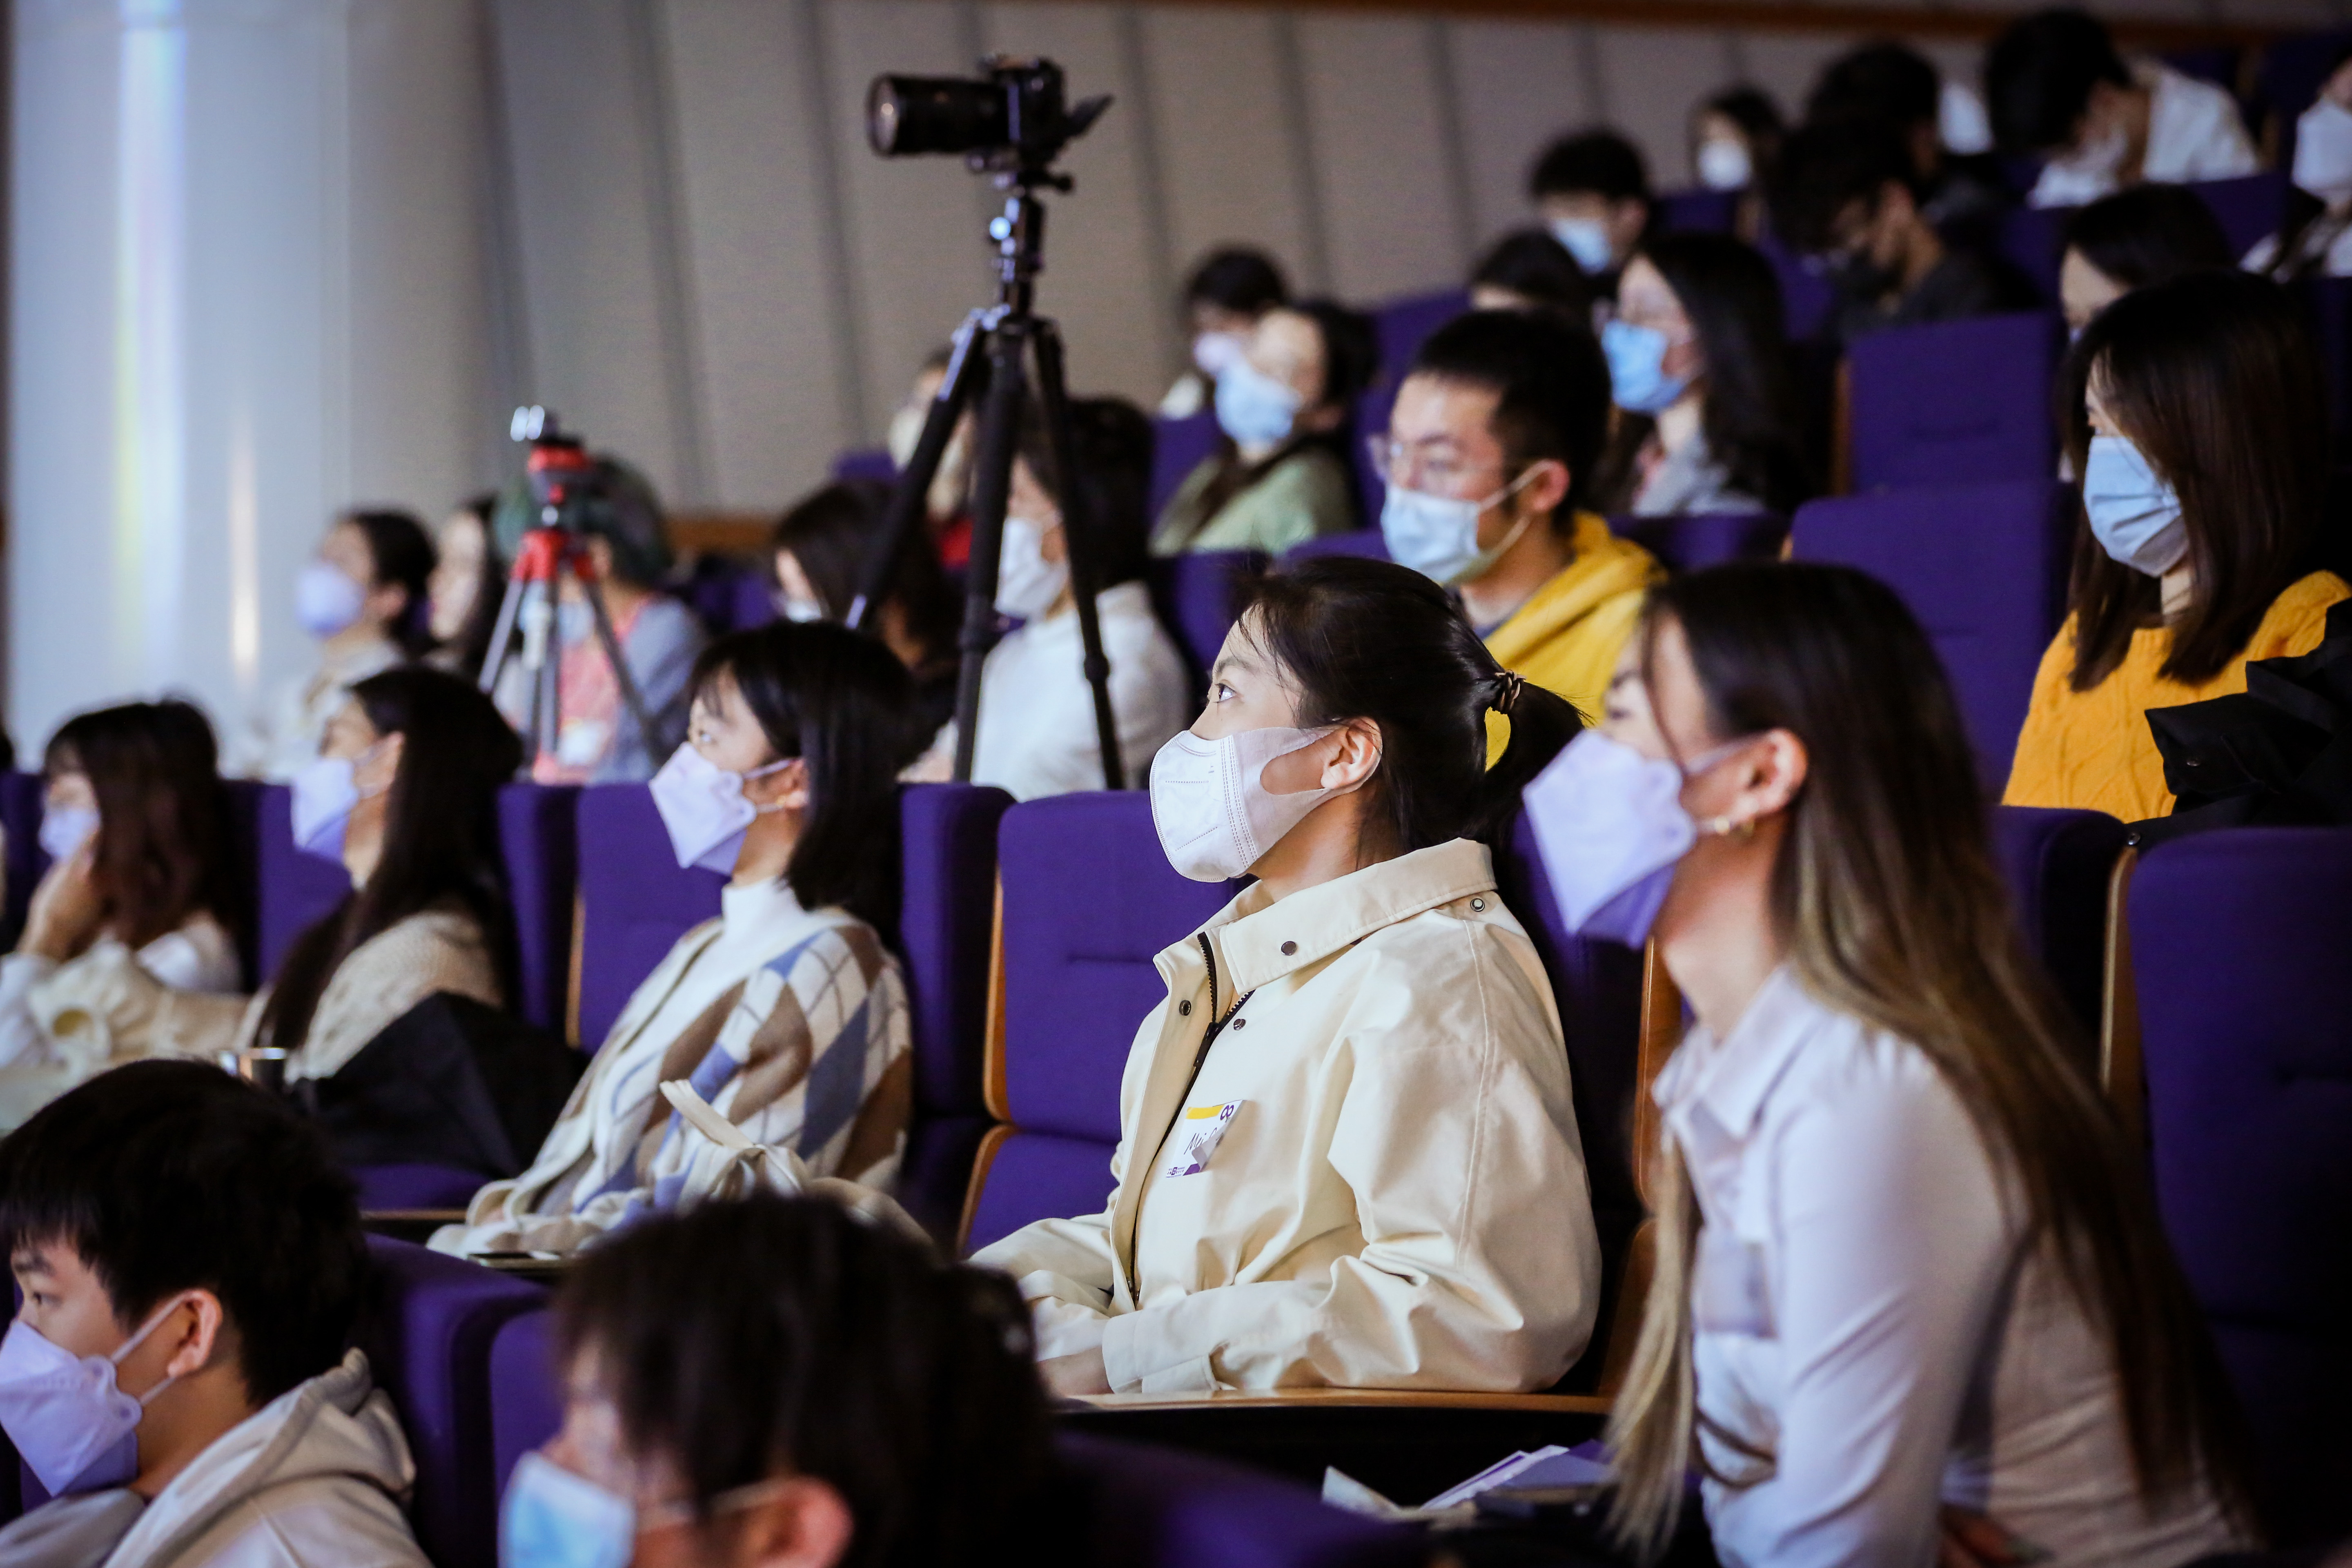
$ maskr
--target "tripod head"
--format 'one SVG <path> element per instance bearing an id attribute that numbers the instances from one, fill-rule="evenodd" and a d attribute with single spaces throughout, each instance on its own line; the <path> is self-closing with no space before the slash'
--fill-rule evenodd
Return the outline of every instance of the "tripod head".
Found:
<path id="1" fill-rule="evenodd" d="M 582 532 L 576 511 L 597 482 L 598 467 L 579 437 L 562 430 L 555 412 L 536 405 L 517 407 L 510 422 L 510 438 L 528 445 L 526 480 L 538 510 L 539 527 L 556 528 L 570 533 Z"/>

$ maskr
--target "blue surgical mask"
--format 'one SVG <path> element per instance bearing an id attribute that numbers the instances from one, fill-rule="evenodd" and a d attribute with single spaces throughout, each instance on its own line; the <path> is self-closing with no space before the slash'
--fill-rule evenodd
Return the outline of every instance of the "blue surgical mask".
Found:
<path id="1" fill-rule="evenodd" d="M 1664 372 L 1663 360 L 1672 345 L 1664 332 L 1653 327 L 1631 323 L 1621 319 L 1609 321 L 1602 328 L 1601 342 L 1611 373 L 1613 400 L 1619 407 L 1637 415 L 1654 416 L 1674 405 L 1689 387 L 1689 375 L 1670 376 Z"/>
<path id="2" fill-rule="evenodd" d="M 1450 587 L 1483 576 L 1527 530 L 1538 514 L 1530 512 L 1493 546 L 1483 550 L 1477 544 L 1478 523 L 1485 511 L 1504 501 L 1536 472 L 1533 468 L 1485 500 L 1461 500 L 1441 497 L 1391 484 L 1387 490 L 1381 521 L 1381 532 L 1391 559 Z"/>
<path id="3" fill-rule="evenodd" d="M 1738 740 L 1713 749 L 1685 764 L 1646 757 L 1595 729 L 1580 732 L 1525 790 L 1523 799 L 1560 914 L 1571 931 L 1638 948 L 1645 942 L 1671 887 L 1675 867 L 1696 841 L 1702 830 L 1680 802 L 1684 784 L 1728 758 L 1747 742 Z M 1707 826 L 1710 832 L 1727 831 L 1730 824 L 1717 822 Z"/>
<path id="4" fill-rule="evenodd" d="M 1237 358 L 1217 376 L 1213 405 L 1220 428 L 1238 445 L 1245 447 L 1272 447 L 1289 437 L 1303 401 L 1290 387 L 1258 370 L 1245 359 Z"/>
<path id="5" fill-rule="evenodd" d="M 295 591 L 296 621 L 307 634 L 322 641 L 345 630 L 358 621 L 364 608 L 365 589 L 341 570 L 321 560 L 308 561 L 298 574 Z"/>
<path id="6" fill-rule="evenodd" d="M 1613 263 L 1613 247 L 1606 227 L 1600 220 L 1591 218 L 1559 218 L 1549 225 L 1552 234 L 1588 274 L 1598 275 L 1608 271 Z"/>
<path id="7" fill-rule="evenodd" d="M 594 622 L 592 606 L 583 599 L 560 601 L 557 607 L 556 626 L 559 640 L 565 647 L 583 644 L 593 634 Z"/>
<path id="8" fill-rule="evenodd" d="M 499 1562 L 502 1568 L 626 1568 L 635 1554 L 637 1522 L 634 1503 L 555 1464 L 535 1451 L 519 1460 L 504 1495 L 499 1521 Z"/>
<path id="9" fill-rule="evenodd" d="M 99 812 L 87 806 L 46 810 L 37 833 L 37 841 L 43 852 L 53 861 L 63 861 L 74 855 L 98 830 L 100 819 Z"/>
<path id="10" fill-rule="evenodd" d="M 2103 549 L 2117 562 L 2150 576 L 2161 576 L 2186 556 L 2189 543 L 2180 503 L 2173 488 L 2159 476 L 2137 446 L 2126 437 L 2095 435 L 2090 443 L 2083 477 L 2082 500 L 2089 526 Z"/>

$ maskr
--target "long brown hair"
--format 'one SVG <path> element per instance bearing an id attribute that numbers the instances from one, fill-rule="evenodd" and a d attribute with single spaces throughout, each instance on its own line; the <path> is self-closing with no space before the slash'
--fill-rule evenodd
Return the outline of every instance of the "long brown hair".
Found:
<path id="1" fill-rule="evenodd" d="M 244 930 L 248 900 L 234 868 L 226 794 L 219 777 L 215 737 L 203 712 L 182 700 L 122 704 L 78 715 L 60 727 L 46 748 L 45 773 L 81 773 L 89 779 L 100 818 L 95 847 L 95 880 L 103 899 L 102 918 L 117 938 L 134 950 L 207 913 L 235 940 Z"/>
<path id="2" fill-rule="evenodd" d="M 1774 563 L 1720 566 L 1653 589 L 1638 636 L 1647 681 L 1661 626 L 1679 626 L 1706 704 L 1710 739 L 1788 730 L 1807 748 L 1809 771 L 1792 804 L 1771 889 L 1775 922 L 1799 981 L 1815 999 L 1921 1050 L 1963 1104 L 1995 1165 L 2011 1176 L 2026 1206 L 2021 1246 L 2044 1254 L 2111 1352 L 2137 1486 L 2150 1502 L 2203 1480 L 2242 1513 L 2230 1394 L 2204 1326 L 2159 1229 L 2143 1172 L 2081 1065 L 2085 1055 L 2064 1006 L 2021 942 L 1994 861 L 1967 736 L 1945 677 L 1919 626 L 1890 589 L 1851 568 Z M 1698 1218 L 1685 1160 L 1668 1135 L 1655 1175 L 1658 1260 L 1634 1361 L 1610 1424 L 1622 1481 L 1613 1522 L 1629 1545 L 1653 1552 L 1673 1530 L 1697 1420 L 1689 1295 Z"/>
<path id="3" fill-rule="evenodd" d="M 2215 270 L 2190 274 L 2126 295 L 2095 318 L 2074 347 L 2061 377 L 2062 431 L 2076 473 L 2084 473 L 2090 437 L 2086 394 L 2095 384 L 2112 419 L 2173 488 L 2180 501 L 2195 585 L 2176 622 L 2161 675 L 2191 686 L 2211 680 L 2245 648 L 2277 595 L 2314 565 L 2327 472 L 2326 385 L 2308 322 L 2284 288 L 2246 273 Z M 2076 532 L 2069 595 L 2077 630 L 2072 688 L 2091 690 L 2120 666 L 2137 630 L 2161 624 L 2159 580 L 2110 559 L 2084 521 Z"/>

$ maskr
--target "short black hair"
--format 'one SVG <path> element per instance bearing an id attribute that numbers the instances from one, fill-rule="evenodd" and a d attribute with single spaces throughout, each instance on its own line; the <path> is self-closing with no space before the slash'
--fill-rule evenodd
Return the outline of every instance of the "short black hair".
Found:
<path id="1" fill-rule="evenodd" d="M 1594 194 L 1615 200 L 1630 199 L 1651 200 L 1652 191 L 1642 153 L 1622 135 L 1596 128 L 1565 136 L 1549 144 L 1535 164 L 1529 178 L 1529 197 L 1538 201 L 1554 195 Z"/>
<path id="2" fill-rule="evenodd" d="M 2077 249 L 2095 268 L 2128 290 L 2147 287 L 2197 269 L 2234 267 L 2235 259 L 2224 231 L 2203 199 L 2184 186 L 2144 183 L 2074 210 L 2064 226 L 2063 249 Z"/>
<path id="3" fill-rule="evenodd" d="M 1836 219 L 1854 201 L 1874 205 L 1887 184 L 1895 182 L 1917 196 L 1921 181 L 1904 131 L 1893 121 L 1876 116 L 1850 116 L 1832 121 L 1814 121 L 1798 128 L 1786 142 L 1769 192 L 1775 234 L 1801 254 L 1819 254 L 1832 247 Z"/>
<path id="4" fill-rule="evenodd" d="M 1538 305 L 1580 317 L 1589 317 L 1593 296 L 1587 275 L 1562 244 L 1546 229 L 1528 228 L 1508 233 L 1496 241 L 1478 261 L 1468 281 L 1474 289 L 1482 286 L 1507 289 Z"/>
<path id="5" fill-rule="evenodd" d="M 1262 251 L 1247 247 L 1224 247 L 1211 252 L 1193 268 L 1184 287 L 1185 305 L 1205 304 L 1254 316 L 1288 300 L 1288 285 L 1276 261 Z"/>
<path id="6" fill-rule="evenodd" d="M 1046 1404 L 1034 1365 L 1029 1315 L 1010 1279 L 939 1259 L 919 1241 L 862 1221 L 831 1202 L 761 1195 L 648 1219 L 585 1253 L 557 1295 L 557 1341 L 563 1367 L 593 1355 L 633 1458 L 667 1459 L 684 1482 L 697 1513 L 708 1517 L 717 1499 L 783 1471 L 824 1481 L 844 1498 L 855 1523 L 845 1568 L 945 1568 L 1007 1560 L 1015 1541 L 1030 1541 L 1051 1470 Z"/>
<path id="7" fill-rule="evenodd" d="M 2012 157 L 2042 154 L 2070 143 L 2096 83 L 2128 85 L 2132 78 L 2105 26 L 2082 9 L 2066 7 L 2042 10 L 2020 18 L 1996 37 L 1986 57 L 1985 79 L 1989 115 L 1998 149 Z"/>
<path id="8" fill-rule="evenodd" d="M 1546 458 L 1566 464 L 1572 482 L 1553 518 L 1556 531 L 1587 503 L 1608 428 L 1612 391 L 1605 359 L 1591 329 L 1547 312 L 1489 311 L 1465 313 L 1440 328 L 1423 344 L 1409 372 L 1491 390 L 1499 396 L 1491 426 L 1515 469 Z"/>
<path id="9" fill-rule="evenodd" d="M 322 1134 L 283 1100 L 211 1065 L 184 1060 L 145 1060 L 105 1071 L 46 1107 L 0 1145 L 0 1237 L 12 1255 L 28 1246 L 70 1247 L 103 1286 L 116 1322 L 127 1332 L 177 1291 L 205 1289 L 220 1299 L 248 1397 L 258 1405 L 340 1363 L 359 1308 L 368 1266 L 353 1184 L 335 1164 Z"/>
<path id="10" fill-rule="evenodd" d="M 1857 114 L 1886 119 L 1906 128 L 1940 120 L 1941 79 L 1935 66 L 1910 46 L 1892 40 L 1879 40 L 1862 45 L 1831 62 L 1822 72 L 1806 101 L 1806 120 L 1833 120 Z"/>
<path id="11" fill-rule="evenodd" d="M 1033 475 L 1063 510 L 1065 528 L 1079 526 L 1079 519 L 1091 530 L 1099 591 L 1143 577 L 1149 562 L 1150 489 L 1156 437 L 1150 418 L 1132 404 L 1117 397 L 1072 398 L 1067 405 L 1075 475 L 1067 485 L 1057 472 L 1042 412 L 1032 399 L 1020 437 L 1020 454 Z"/>

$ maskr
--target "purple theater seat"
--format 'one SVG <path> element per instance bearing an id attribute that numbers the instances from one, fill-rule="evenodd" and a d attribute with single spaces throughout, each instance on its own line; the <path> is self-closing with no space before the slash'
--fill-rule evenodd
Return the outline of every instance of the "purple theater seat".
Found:
<path id="1" fill-rule="evenodd" d="M 587 785 L 578 795 L 579 928 L 572 985 L 572 1040 L 590 1053 L 600 1047 L 628 999 L 686 931 L 719 912 L 723 875 L 698 868 L 680 868 L 646 784 Z"/>
<path id="2" fill-rule="evenodd" d="M 463 1209 L 486 1182 L 481 1173 L 427 1163 L 397 1163 L 356 1166 L 349 1172 L 359 1186 L 359 1206 L 364 1215 L 401 1210 Z"/>
<path id="3" fill-rule="evenodd" d="M 1997 244 L 1998 253 L 2032 283 L 2044 301 L 2054 304 L 2059 300 L 2059 279 L 2063 259 L 2063 238 L 2064 227 L 2075 209 L 2072 207 L 2032 207 L 2020 205 L 2002 215 Z"/>
<path id="4" fill-rule="evenodd" d="M 2298 118 L 2313 105 L 2328 75 L 2344 52 L 2352 47 L 2352 29 L 2336 29 L 2277 37 L 2264 44 L 2259 61 L 2259 94 L 2278 132 L 2277 168 L 2292 169 Z"/>
<path id="5" fill-rule="evenodd" d="M 1774 513 L 1728 513 L 1609 518 L 1611 531 L 1642 546 L 1674 573 L 1685 573 L 1729 562 L 1779 559 L 1790 530 L 1788 520 Z"/>
<path id="6" fill-rule="evenodd" d="M 2282 225 L 2289 185 L 2287 174 L 2280 170 L 2270 170 L 2231 179 L 2193 184 L 2187 187 L 2202 198 L 2221 226 L 2233 255 L 2242 257 L 2260 240 L 2277 232 Z"/>
<path id="7" fill-rule="evenodd" d="M 1161 620 L 1171 631 L 1196 679 L 1204 680 L 1234 622 L 1236 595 L 1242 583 L 1264 569 L 1267 559 L 1260 551 L 1189 552 L 1171 557 L 1154 557 L 1148 566 L 1148 585 Z"/>
<path id="8" fill-rule="evenodd" d="M 577 786 L 515 783 L 502 788 L 498 805 L 501 848 L 518 938 L 520 995 L 513 1000 L 520 1014 L 531 1024 L 559 1034 L 563 1027 L 577 880 Z"/>
<path id="9" fill-rule="evenodd" d="M 2045 479 L 2055 473 L 2056 447 L 2050 406 L 2052 379 L 2064 335 L 2056 315 L 2032 312 L 1885 330 L 1858 340 L 1850 349 L 1853 488 L 1858 492 L 1900 486 Z"/>
<path id="10" fill-rule="evenodd" d="M 735 576 L 733 586 L 734 597 L 730 611 L 730 625 L 737 630 L 752 629 L 781 618 L 775 597 L 777 590 L 767 571 L 747 571 Z"/>
<path id="11" fill-rule="evenodd" d="M 554 1361 L 553 1312 L 543 1308 L 511 1316 L 498 1328 L 489 1352 L 488 1372 L 491 1421 L 491 1457 L 496 1489 L 501 1496 L 520 1456 L 550 1441 L 561 1428 L 562 1414 L 562 1381 Z"/>
<path id="12" fill-rule="evenodd" d="M 1216 450 L 1223 437 L 1213 412 L 1205 411 L 1184 418 L 1157 418 L 1153 421 L 1154 442 L 1148 507 L 1154 521 L 1192 470 Z"/>
<path id="13" fill-rule="evenodd" d="M 1358 437 L 1350 455 L 1356 466 L 1359 495 L 1369 508 L 1383 491 L 1362 437 L 1386 432 L 1396 394 L 1422 344 L 1440 327 L 1470 309 L 1467 291 L 1457 289 L 1393 300 L 1372 310 L 1380 361 L 1373 380 L 1358 401 L 1351 427 Z M 1368 524 L 1377 520 L 1369 517 L 1361 520 Z"/>
<path id="14" fill-rule="evenodd" d="M 367 1352 L 377 1382 L 395 1404 L 418 1468 L 410 1516 L 420 1544 L 437 1568 L 495 1568 L 498 1490 L 493 1483 L 491 1347 L 498 1330 L 517 1315 L 543 1307 L 548 1296 L 543 1288 L 400 1241 L 372 1235 L 367 1242 L 374 1271 L 357 1342 Z"/>
<path id="15" fill-rule="evenodd" d="M 2352 279 L 2309 279 L 2289 286 L 2305 310 L 2320 353 L 2329 399 L 2330 428 L 2341 447 L 2352 431 Z"/>
<path id="16" fill-rule="evenodd" d="M 1117 1090 L 1136 1028 L 1166 992 L 1150 960 L 1214 913 L 1233 895 L 1230 884 L 1201 884 L 1178 877 L 1159 849 L 1147 795 L 1130 792 L 1071 795 L 1024 803 L 1004 814 L 998 840 L 1003 919 L 1004 1110 L 1013 1130 L 996 1145 L 972 1218 L 967 1246 L 980 1247 L 1037 1218 L 1097 1213 L 1111 1191 L 1109 1159 L 1119 1134 Z"/>
<path id="17" fill-rule="evenodd" d="M 1657 232 L 1664 234 L 1701 232 L 1729 235 L 1734 226 L 1740 193 L 1697 188 L 1665 194 L 1655 200 L 1654 220 Z"/>
<path id="18" fill-rule="evenodd" d="M 896 479 L 898 469 L 887 447 L 848 449 L 837 454 L 832 465 L 832 478 L 836 480 L 870 479 L 887 483 Z"/>
<path id="19" fill-rule="evenodd" d="M 1793 344 L 1817 337 L 1826 328 L 1836 304 L 1836 291 L 1825 274 L 1769 234 L 1759 242 L 1759 248 L 1771 265 L 1780 288 L 1787 336 Z"/>
<path id="20" fill-rule="evenodd" d="M 1924 625 L 1952 681 L 1984 778 L 1996 784 L 2007 775 L 2041 658 L 2063 617 L 2068 553 L 2074 528 L 2071 490 L 2050 479 L 2001 483 L 1937 486 L 1814 501 L 1799 510 L 1792 533 L 1792 554 L 1798 559 L 1844 563 L 1865 570 L 1893 586 Z"/>
<path id="21" fill-rule="evenodd" d="M 259 969 L 259 932 L 254 909 L 258 894 L 263 807 L 268 789 L 259 780 L 226 779 L 231 859 L 247 904 L 247 916 L 237 938 L 245 989 L 252 993 L 268 978 Z"/>
<path id="22" fill-rule="evenodd" d="M 1377 526 L 1311 539 L 1291 547 L 1282 558 L 1286 562 L 1338 555 L 1356 556 L 1379 560 L 1390 560 L 1390 553 L 1381 532 Z"/>
<path id="23" fill-rule="evenodd" d="M 1992 811 L 1992 847 L 2011 895 L 2026 944 L 2040 959 L 2082 1026 L 2085 1042 L 2096 1037 L 2102 1016 L 2108 887 L 2114 868 L 2126 844 L 2127 830 L 2119 820 L 2095 811 L 2000 806 Z"/>
<path id="24" fill-rule="evenodd" d="M 2212 1329 L 2246 1415 L 2277 1546 L 2339 1541 L 2352 1533 L 2352 831 L 2253 828 L 2194 835 L 2157 847 L 2137 866 L 2127 903 L 2155 1184 L 2165 1227 Z"/>
<path id="25" fill-rule="evenodd" d="M 0 933 L 11 950 L 23 930 L 34 889 L 47 868 L 48 858 L 38 847 L 38 831 L 45 810 L 45 784 L 41 773 L 12 770 L 0 774 L 0 832 L 5 832 L 5 911 L 0 911 Z"/>
<path id="26" fill-rule="evenodd" d="M 951 1242 L 967 1193 L 971 1164 L 981 1141 L 992 1123 L 982 1088 L 998 832 L 1012 797 L 994 787 L 949 784 L 908 786 L 900 795 L 903 858 L 900 943 L 911 1007 L 916 1074 L 913 1115 L 896 1192 L 902 1204 L 936 1236 Z"/>
<path id="27" fill-rule="evenodd" d="M 351 890 L 349 877 L 340 863 L 303 852 L 294 842 L 291 823 L 291 791 L 284 784 L 263 785 L 258 808 L 259 831 L 256 897 L 257 973 L 265 980 L 275 973 L 288 949 L 303 930 L 333 910 Z"/>

